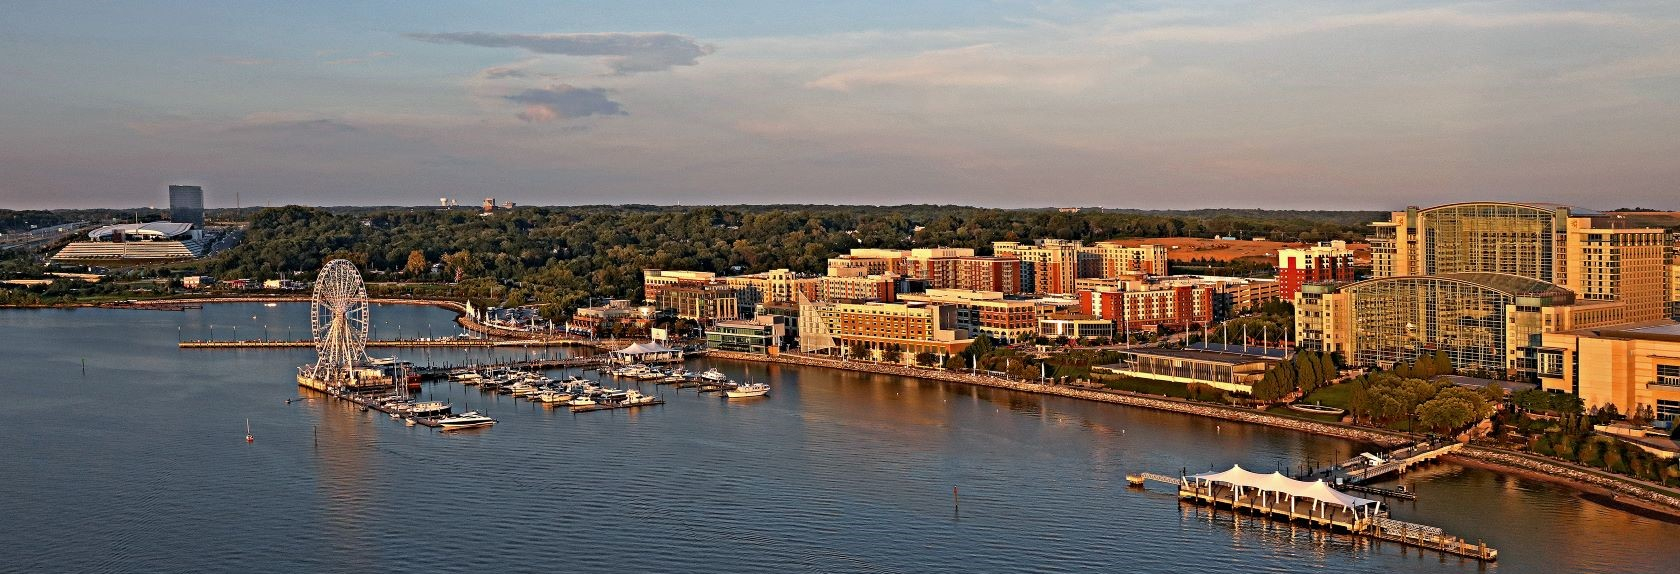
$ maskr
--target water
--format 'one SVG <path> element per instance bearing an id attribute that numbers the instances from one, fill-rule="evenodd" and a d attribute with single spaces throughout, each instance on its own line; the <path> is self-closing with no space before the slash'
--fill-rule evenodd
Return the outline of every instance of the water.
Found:
<path id="1" fill-rule="evenodd" d="M 1337 439 L 1127 407 L 874 375 L 715 361 L 729 375 L 772 380 L 772 397 L 739 402 L 643 383 L 670 403 L 640 410 L 571 414 L 447 383 L 429 383 L 424 393 L 488 412 L 503 422 L 489 429 L 443 433 L 323 400 L 295 401 L 294 367 L 313 359 L 311 350 L 179 350 L 175 338 L 250 337 L 262 330 L 306 332 L 307 307 L 228 304 L 181 312 L 88 309 L 0 311 L 0 388 L 10 420 L 0 428 L 5 496 L 0 496 L 0 571 L 370 571 L 481 572 L 487 569 L 617 572 L 1057 572 L 1061 571 L 1636 572 L 1665 570 L 1679 555 L 1680 526 L 1606 509 L 1555 485 L 1443 463 L 1405 477 L 1421 500 L 1394 508 L 1395 517 L 1443 526 L 1501 549 L 1501 562 L 1490 565 L 1179 504 L 1164 488 L 1128 490 L 1126 472 L 1197 470 L 1239 462 L 1256 471 L 1348 458 L 1361 446 Z M 372 311 L 382 336 L 455 333 L 449 312 L 393 305 Z M 525 350 L 429 350 L 397 353 L 418 362 L 468 362 Z M 248 417 L 257 441 L 242 440 Z"/>

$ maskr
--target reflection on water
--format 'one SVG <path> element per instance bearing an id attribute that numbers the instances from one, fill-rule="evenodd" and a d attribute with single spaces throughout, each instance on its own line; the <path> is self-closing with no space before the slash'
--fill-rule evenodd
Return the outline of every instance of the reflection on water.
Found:
<path id="1" fill-rule="evenodd" d="M 1361 445 L 1275 429 L 1081 401 L 867 374 L 724 362 L 715 365 L 733 377 L 771 380 L 771 397 L 738 401 L 642 382 L 670 403 L 643 409 L 576 414 L 448 383 L 428 383 L 422 394 L 490 414 L 503 422 L 476 432 L 442 433 L 317 397 L 286 403 L 307 393 L 293 385 L 293 368 L 314 358 L 310 350 L 179 350 L 173 340 L 256 328 L 308 330 L 303 305 L 214 305 L 186 312 L 103 310 L 0 311 L 6 374 L 0 381 L 13 421 L 0 427 L 0 451 L 8 454 L 7 495 L 0 499 L 0 544 L 11 568 L 28 571 L 389 570 L 464 572 L 509 568 L 570 571 L 885 572 L 1062 571 L 1475 572 L 1476 563 L 1178 503 L 1170 492 L 1127 489 L 1125 473 L 1195 471 L 1237 463 L 1259 470 L 1348 459 Z M 1503 560 L 1488 571 L 1653 571 L 1672 561 L 1680 527 L 1590 504 L 1554 485 L 1441 463 L 1401 477 L 1421 498 L 1395 507 L 1396 517 L 1435 524 L 1498 547 Z M 452 315 L 432 308 L 376 307 L 382 337 L 430 325 L 441 336 Z M 524 356 L 524 349 L 389 350 L 419 363 L 463 363 Z M 242 441 L 247 417 L 258 440 Z"/>

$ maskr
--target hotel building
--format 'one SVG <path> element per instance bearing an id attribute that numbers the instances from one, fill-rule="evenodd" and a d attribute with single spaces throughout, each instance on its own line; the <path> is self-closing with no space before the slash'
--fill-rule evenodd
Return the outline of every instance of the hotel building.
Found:
<path id="1" fill-rule="evenodd" d="M 923 302 L 869 303 L 815 302 L 801 300 L 798 331 L 801 351 L 851 355 L 855 345 L 861 343 L 872 355 L 858 358 L 879 359 L 887 349 L 899 350 L 901 363 L 912 364 L 917 354 L 925 352 L 946 356 L 960 352 L 973 342 L 966 331 L 956 327 L 956 307 Z"/>
<path id="2" fill-rule="evenodd" d="M 1045 306 L 1033 301 L 1006 298 L 1004 293 L 995 291 L 951 289 L 930 289 L 925 293 L 900 295 L 902 301 L 917 301 L 950 306 L 956 309 L 956 327 L 967 331 L 973 338 L 983 334 L 994 340 L 1009 344 L 1030 340 L 1038 333 L 1038 322 Z"/>

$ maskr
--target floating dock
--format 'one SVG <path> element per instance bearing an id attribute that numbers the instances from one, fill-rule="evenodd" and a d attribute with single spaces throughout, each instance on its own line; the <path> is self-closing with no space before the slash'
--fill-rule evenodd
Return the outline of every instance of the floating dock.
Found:
<path id="1" fill-rule="evenodd" d="M 600 411 L 603 410 L 628 409 L 646 406 L 662 405 L 667 402 L 662 399 L 655 399 L 650 402 L 631 404 L 602 404 L 583 406 L 571 407 L 572 412 L 576 413 Z"/>

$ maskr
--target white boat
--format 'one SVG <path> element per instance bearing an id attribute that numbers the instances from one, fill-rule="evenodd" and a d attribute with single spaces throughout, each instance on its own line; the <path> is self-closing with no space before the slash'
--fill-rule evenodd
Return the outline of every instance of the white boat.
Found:
<path id="1" fill-rule="evenodd" d="M 724 394 L 726 398 L 745 398 L 766 396 L 771 388 L 767 383 L 749 383 L 740 384 L 730 389 L 725 389 Z"/>
<path id="2" fill-rule="evenodd" d="M 596 404 L 594 400 L 586 396 L 577 396 L 565 402 L 566 405 L 571 406 L 592 406 Z"/>
<path id="3" fill-rule="evenodd" d="M 531 391 L 534 387 L 530 384 L 524 381 L 517 381 L 503 388 L 509 393 L 507 394 L 522 395 Z"/>
<path id="4" fill-rule="evenodd" d="M 466 385 L 477 385 L 484 381 L 484 376 L 475 372 L 468 372 L 451 375 L 451 379 Z"/>
<path id="5" fill-rule="evenodd" d="M 711 368 L 700 375 L 701 378 L 709 381 L 718 382 L 727 382 L 729 378 L 715 368 Z"/>
<path id="6" fill-rule="evenodd" d="M 633 390 L 626 390 L 622 399 L 621 403 L 628 406 L 641 405 L 653 403 L 656 399 L 656 397 L 643 394 L 638 391 Z"/>
<path id="7" fill-rule="evenodd" d="M 470 411 L 465 413 L 444 418 L 439 420 L 438 423 L 443 429 L 448 430 L 481 427 L 493 425 L 498 421 L 475 411 Z"/>
<path id="8" fill-rule="evenodd" d="M 424 401 L 415 403 L 408 409 L 408 413 L 413 416 L 424 417 L 436 417 L 450 415 L 453 406 L 448 403 L 440 401 Z"/>
<path id="9" fill-rule="evenodd" d="M 553 390 L 545 390 L 533 396 L 532 400 L 548 404 L 563 403 L 570 400 L 574 397 L 569 394 Z"/>

